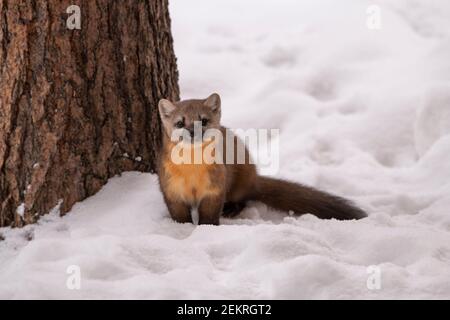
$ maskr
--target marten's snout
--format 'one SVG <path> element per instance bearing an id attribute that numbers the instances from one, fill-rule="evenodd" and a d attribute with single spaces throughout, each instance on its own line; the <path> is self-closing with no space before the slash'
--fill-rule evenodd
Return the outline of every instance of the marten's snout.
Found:
<path id="1" fill-rule="evenodd" d="M 187 134 L 188 134 L 191 140 L 191 142 L 195 142 L 202 141 L 203 137 L 203 129 L 202 127 L 198 125 L 193 124 L 185 128 L 187 130 Z"/>
<path id="2" fill-rule="evenodd" d="M 195 134 L 195 132 L 194 128 L 189 128 L 188 131 L 191 138 L 194 138 Z"/>

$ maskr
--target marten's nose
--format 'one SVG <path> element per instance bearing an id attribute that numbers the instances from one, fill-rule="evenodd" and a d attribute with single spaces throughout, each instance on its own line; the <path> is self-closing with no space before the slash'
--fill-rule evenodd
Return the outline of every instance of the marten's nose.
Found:
<path id="1" fill-rule="evenodd" d="M 189 128 L 188 130 L 191 137 L 193 138 L 194 136 L 194 128 Z"/>

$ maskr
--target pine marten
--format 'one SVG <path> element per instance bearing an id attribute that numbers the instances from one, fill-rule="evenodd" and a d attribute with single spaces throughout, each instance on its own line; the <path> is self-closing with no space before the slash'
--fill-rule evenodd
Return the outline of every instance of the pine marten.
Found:
<path id="1" fill-rule="evenodd" d="M 185 130 L 194 140 L 184 145 L 188 148 L 198 146 L 203 148 L 212 141 L 205 142 L 202 135 L 209 129 L 216 129 L 223 133 L 224 138 L 227 129 L 221 125 L 221 100 L 219 95 L 215 93 L 204 99 L 196 99 L 174 102 L 164 99 L 159 100 L 158 107 L 163 129 L 162 133 L 163 139 L 157 169 L 161 190 L 170 214 L 175 221 L 183 223 L 190 222 L 197 224 L 209 224 L 218 225 L 221 215 L 231 217 L 240 213 L 248 201 L 260 201 L 274 209 L 299 215 L 309 213 L 323 219 L 337 219 L 341 220 L 358 219 L 366 217 L 366 213 L 353 205 L 350 201 L 313 188 L 296 183 L 258 175 L 255 165 L 248 160 L 242 165 L 234 161 L 230 164 L 225 161 L 221 163 L 175 163 L 172 158 L 174 149 L 178 142 L 173 140 L 172 135 L 175 130 Z M 236 151 L 237 145 L 244 143 L 237 137 L 231 134 L 231 138 L 224 139 L 222 156 L 225 157 L 230 144 Z M 200 137 L 195 132 L 195 125 L 200 126 Z M 250 158 L 247 148 L 244 147 L 246 159 Z M 236 161 L 236 152 L 234 156 Z"/>

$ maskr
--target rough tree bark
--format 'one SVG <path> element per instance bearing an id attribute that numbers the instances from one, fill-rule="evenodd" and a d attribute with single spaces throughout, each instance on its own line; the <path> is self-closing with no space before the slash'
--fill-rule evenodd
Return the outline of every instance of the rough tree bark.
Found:
<path id="1" fill-rule="evenodd" d="M 167 0 L 0 0 L 0 226 L 20 226 L 34 222 L 40 216 L 59 206 L 61 213 L 68 212 L 74 203 L 96 193 L 110 177 L 128 170 L 153 171 L 160 138 L 160 125 L 157 113 L 157 102 L 162 96 L 177 100 L 179 94 L 176 61 L 173 49 Z M 77 4 L 81 10 L 81 30 L 68 30 L 66 8 Z"/>

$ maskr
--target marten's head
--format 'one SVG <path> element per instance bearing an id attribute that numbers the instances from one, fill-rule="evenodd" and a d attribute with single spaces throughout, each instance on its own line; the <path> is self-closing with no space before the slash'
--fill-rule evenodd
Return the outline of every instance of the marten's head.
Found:
<path id="1" fill-rule="evenodd" d="M 173 134 L 182 131 L 190 136 L 193 142 L 196 141 L 201 141 L 206 130 L 211 129 L 220 129 L 221 107 L 221 102 L 220 97 L 217 93 L 213 93 L 207 99 L 193 99 L 176 102 L 172 102 L 166 99 L 161 99 L 158 104 L 159 113 L 161 118 L 164 130 L 169 137 L 173 137 Z"/>

